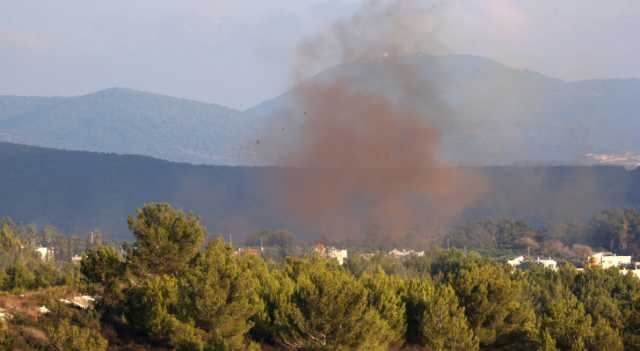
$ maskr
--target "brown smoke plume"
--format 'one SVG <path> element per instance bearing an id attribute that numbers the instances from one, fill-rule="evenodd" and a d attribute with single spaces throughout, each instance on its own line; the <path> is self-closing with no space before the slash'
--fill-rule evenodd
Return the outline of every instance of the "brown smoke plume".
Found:
<path id="1" fill-rule="evenodd" d="M 369 73 L 385 81 L 384 87 L 373 87 L 354 82 L 349 70 L 338 70 L 336 76 L 304 82 L 295 92 L 295 103 L 304 120 L 295 142 L 282 150 L 282 164 L 297 168 L 280 179 L 284 193 L 281 199 L 284 209 L 305 227 L 334 239 L 366 239 L 366 235 L 377 235 L 396 240 L 412 232 L 432 241 L 437 238 L 438 231 L 475 200 L 482 191 L 483 183 L 478 177 L 450 166 L 439 158 L 440 133 L 435 126 L 446 120 L 446 110 L 438 101 L 435 87 L 429 79 L 424 79 L 416 66 L 405 59 L 408 55 L 418 54 L 435 47 L 428 12 L 416 1 L 399 0 L 394 2 L 372 1 L 366 3 L 358 14 L 346 21 L 336 23 L 328 32 L 301 45 L 295 74 L 298 79 L 320 68 L 326 58 L 338 56 L 340 62 L 370 65 Z M 433 113 L 425 116 L 426 107 Z"/>

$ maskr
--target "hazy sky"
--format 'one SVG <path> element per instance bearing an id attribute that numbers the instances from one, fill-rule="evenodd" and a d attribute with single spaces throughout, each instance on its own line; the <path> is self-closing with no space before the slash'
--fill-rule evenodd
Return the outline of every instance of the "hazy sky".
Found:
<path id="1" fill-rule="evenodd" d="M 0 0 L 0 94 L 23 95 L 73 95 L 87 93 L 114 86 L 126 87 L 216 103 L 243 109 L 281 93 L 291 85 L 291 71 L 295 49 L 302 39 L 320 31 L 334 21 L 356 12 L 361 0 L 115 0 L 103 1 L 81 0 Z M 446 52 L 475 54 L 488 57 L 512 66 L 534 70 L 552 76 L 571 80 L 610 77 L 640 77 L 640 0 L 449 0 L 438 1 L 433 14 L 438 20 L 438 37 Z"/>

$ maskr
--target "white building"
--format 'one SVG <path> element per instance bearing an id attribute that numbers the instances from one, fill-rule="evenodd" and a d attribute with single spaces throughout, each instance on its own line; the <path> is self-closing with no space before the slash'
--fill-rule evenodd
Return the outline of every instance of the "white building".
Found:
<path id="1" fill-rule="evenodd" d="M 607 269 L 612 267 L 616 267 L 621 268 L 631 264 L 631 256 L 618 256 L 609 252 L 601 252 L 589 256 L 589 262 L 590 264 L 602 267 L 603 269 Z"/>
<path id="2" fill-rule="evenodd" d="M 519 256 L 515 258 L 507 261 L 507 264 L 514 268 L 515 268 L 521 265 L 525 260 L 524 256 Z"/>
<path id="3" fill-rule="evenodd" d="M 341 266 L 344 264 L 344 260 L 348 257 L 348 253 L 346 249 L 337 249 L 332 247 L 328 249 L 328 254 L 327 254 L 329 258 L 335 258 Z"/>
<path id="4" fill-rule="evenodd" d="M 328 247 L 328 248 L 321 244 L 318 244 L 314 249 L 315 252 L 321 256 L 327 258 L 333 258 L 337 260 L 340 265 L 344 265 L 344 261 L 348 256 L 348 251 L 345 249 L 338 249 L 334 247 Z"/>
<path id="5" fill-rule="evenodd" d="M 43 247 L 39 247 L 34 250 L 40 255 L 40 256 L 43 261 L 48 261 L 53 259 L 54 257 L 54 249 L 52 248 Z"/>
<path id="6" fill-rule="evenodd" d="M 388 255 L 398 258 L 412 256 L 423 257 L 424 255 L 424 251 L 407 250 L 405 249 L 401 250 L 397 249 L 394 249 L 390 251 L 389 250 Z"/>
<path id="7" fill-rule="evenodd" d="M 520 267 L 522 265 L 527 262 L 541 264 L 544 268 L 553 270 L 557 270 L 557 261 L 552 259 L 542 259 L 538 257 L 535 261 L 528 260 L 523 256 L 519 256 L 507 261 L 507 264 L 514 268 Z"/>
<path id="8" fill-rule="evenodd" d="M 558 269 L 557 266 L 557 261 L 556 261 L 552 259 L 541 259 L 538 257 L 535 262 L 544 266 L 544 268 L 554 270 L 554 271 Z"/>

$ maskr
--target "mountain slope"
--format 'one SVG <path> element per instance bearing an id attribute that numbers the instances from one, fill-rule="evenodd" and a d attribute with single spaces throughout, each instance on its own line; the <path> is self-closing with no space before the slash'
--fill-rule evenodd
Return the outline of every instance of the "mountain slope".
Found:
<path id="1" fill-rule="evenodd" d="M 126 228 L 126 217 L 146 202 L 165 201 L 199 215 L 212 233 L 233 233 L 237 239 L 255 230 L 287 228 L 306 238 L 311 234 L 298 227 L 294 218 L 277 210 L 278 201 L 283 197 L 279 187 L 287 185 L 271 181 L 293 170 L 277 168 L 210 166 L 198 166 L 164 161 L 147 157 L 58 150 L 5 143 L 0 143 L 0 218 L 8 216 L 22 222 L 54 225 L 69 233 L 85 233 L 99 227 L 109 239 L 127 239 L 131 237 Z M 618 167 L 498 167 L 477 170 L 486 176 L 491 191 L 475 205 L 467 209 L 459 220 L 463 221 L 496 217 L 506 217 L 528 220 L 532 223 L 565 222 L 585 219 L 595 211 L 605 208 L 640 206 L 640 170 L 628 171 Z"/>
<path id="2" fill-rule="evenodd" d="M 464 164 L 509 164 L 520 161 L 582 163 L 587 153 L 619 153 L 640 151 L 640 141 L 636 132 L 640 127 L 640 80 L 599 80 L 580 82 L 568 82 L 547 77 L 534 72 L 514 69 L 485 58 L 462 55 L 424 56 L 406 57 L 405 63 L 412 65 L 427 84 L 413 96 L 397 98 L 402 103 L 416 104 L 423 115 L 442 131 L 446 158 Z M 275 135 L 274 142 L 283 143 L 288 136 L 295 135 L 295 128 L 301 125 L 303 113 L 295 102 L 295 90 L 265 102 L 245 112 L 246 118 L 256 121 L 258 130 L 263 131 L 265 139 Z M 388 74 L 394 70 L 393 63 L 379 61 L 370 63 L 356 63 L 335 67 L 319 74 L 303 84 L 315 84 L 340 78 L 354 88 L 382 92 L 387 96 L 394 96 L 393 81 Z M 276 133 L 284 127 L 288 128 L 287 136 Z M 424 101 L 435 102 L 425 106 Z"/>
<path id="3" fill-rule="evenodd" d="M 11 137 L 3 138 L 21 143 L 76 150 L 143 154 L 173 160 L 179 160 L 197 163 L 210 163 L 233 164 L 235 159 L 233 146 L 238 143 L 239 135 L 233 125 L 237 112 L 221 106 L 118 88 L 114 88 L 83 96 L 54 99 L 55 103 L 43 103 L 39 98 L 26 98 L 19 107 L 17 102 L 8 108 L 0 108 L 0 132 Z"/>

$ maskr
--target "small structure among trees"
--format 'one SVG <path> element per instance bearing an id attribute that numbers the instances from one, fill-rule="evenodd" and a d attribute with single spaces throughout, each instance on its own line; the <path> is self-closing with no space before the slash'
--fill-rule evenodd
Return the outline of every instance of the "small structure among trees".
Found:
<path id="1" fill-rule="evenodd" d="M 345 249 L 338 249 L 334 247 L 326 247 L 321 244 L 315 245 L 314 252 L 320 256 L 325 258 L 336 259 L 340 265 L 343 265 L 348 256 L 348 251 Z"/>

